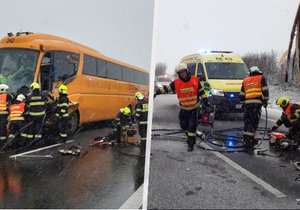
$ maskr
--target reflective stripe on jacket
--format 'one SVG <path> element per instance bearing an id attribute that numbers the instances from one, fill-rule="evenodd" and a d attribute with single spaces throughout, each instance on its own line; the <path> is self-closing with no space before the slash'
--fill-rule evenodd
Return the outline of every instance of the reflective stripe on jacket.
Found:
<path id="1" fill-rule="evenodd" d="M 29 97 L 28 99 L 29 115 L 35 117 L 41 117 L 45 115 L 46 114 L 45 110 L 46 110 L 47 101 L 47 97 L 41 93 L 37 91 L 34 91 Z"/>
<path id="2" fill-rule="evenodd" d="M 23 102 L 20 103 L 11 105 L 10 108 L 10 112 L 9 119 L 10 121 L 19 120 L 24 120 L 24 116 L 23 116 L 25 108 L 25 103 Z"/>
<path id="3" fill-rule="evenodd" d="M 0 95 L 0 114 L 8 114 L 7 98 L 7 94 L 5 93 L 1 94 Z"/>
<path id="4" fill-rule="evenodd" d="M 262 75 L 255 75 L 257 76 L 252 76 L 244 79 L 244 86 L 245 94 L 245 98 L 248 99 L 260 98 L 262 95 L 262 86 L 261 82 L 262 78 Z"/>
<path id="5" fill-rule="evenodd" d="M 191 76 L 191 79 L 187 82 L 185 82 L 178 78 L 174 81 L 176 90 L 177 96 L 179 100 L 180 105 L 191 108 L 194 107 L 196 108 L 197 104 L 199 107 L 199 102 L 197 94 L 198 90 L 198 84 L 199 86 L 198 78 L 194 76 Z"/>
<path id="6" fill-rule="evenodd" d="M 139 101 L 138 102 L 135 107 L 135 116 L 137 120 L 139 125 L 145 125 L 147 124 L 148 112 L 148 104 L 144 99 Z"/>
<path id="7" fill-rule="evenodd" d="M 285 110 L 284 113 L 288 116 L 292 114 L 292 112 L 291 108 L 293 105 L 291 102 Z"/>

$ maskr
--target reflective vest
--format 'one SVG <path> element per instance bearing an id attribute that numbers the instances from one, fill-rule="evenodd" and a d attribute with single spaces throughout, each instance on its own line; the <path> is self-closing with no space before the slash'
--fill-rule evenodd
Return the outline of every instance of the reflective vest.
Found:
<path id="1" fill-rule="evenodd" d="M 284 113 L 288 116 L 290 116 L 292 113 L 291 108 L 293 104 L 290 103 L 286 109 L 285 109 Z"/>
<path id="2" fill-rule="evenodd" d="M 25 103 L 23 101 L 22 103 L 16 104 L 11 105 L 10 108 L 10 112 L 9 119 L 10 121 L 19 120 L 24 120 L 24 116 L 23 115 L 25 107 Z"/>
<path id="3" fill-rule="evenodd" d="M 43 95 L 40 93 L 34 93 L 30 96 L 29 97 L 28 101 L 29 109 L 29 115 L 35 117 L 43 117 L 45 114 L 47 98 Z"/>
<path id="4" fill-rule="evenodd" d="M 184 106 L 185 107 L 195 107 L 198 103 L 198 98 L 197 94 L 198 90 L 198 78 L 194 76 L 192 76 L 188 82 L 184 82 L 180 79 L 178 77 L 174 82 L 177 95 L 180 105 Z"/>
<path id="5" fill-rule="evenodd" d="M 135 107 L 136 111 L 135 115 L 139 125 L 147 125 L 148 111 L 148 103 L 146 101 L 142 100 L 143 101 L 138 101 L 138 102 Z"/>
<path id="6" fill-rule="evenodd" d="M 8 114 L 7 98 L 7 94 L 5 93 L 1 94 L 0 95 L 0 114 Z"/>
<path id="7" fill-rule="evenodd" d="M 262 79 L 262 75 L 258 75 L 256 76 L 252 76 L 244 79 L 244 83 L 245 97 L 247 99 L 260 98 L 262 95 L 262 87 L 261 83 Z"/>

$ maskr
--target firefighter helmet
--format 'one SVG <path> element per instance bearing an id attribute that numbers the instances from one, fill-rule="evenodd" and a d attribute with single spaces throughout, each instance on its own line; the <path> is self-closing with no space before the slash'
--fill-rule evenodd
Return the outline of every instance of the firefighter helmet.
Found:
<path id="1" fill-rule="evenodd" d="M 284 107 L 288 105 L 290 101 L 290 99 L 284 96 L 281 96 L 283 97 L 279 97 L 276 101 L 276 104 L 280 106 L 283 106 Z"/>
<path id="2" fill-rule="evenodd" d="M 63 85 L 60 85 L 59 88 L 59 93 L 66 94 L 67 94 L 67 86 Z"/>
<path id="3" fill-rule="evenodd" d="M 175 70 L 178 74 L 180 71 L 184 70 L 188 71 L 187 65 L 184 63 L 180 63 L 176 66 Z"/>
<path id="4" fill-rule="evenodd" d="M 16 99 L 17 100 L 21 102 L 24 102 L 26 98 L 23 94 L 19 94 Z"/>
<path id="5" fill-rule="evenodd" d="M 145 99 L 144 98 L 144 95 L 140 92 L 136 92 L 135 95 L 136 99 L 141 100 Z"/>
<path id="6" fill-rule="evenodd" d="M 31 90 L 35 90 L 38 89 L 39 90 L 40 89 L 40 85 L 38 83 L 34 82 L 33 82 L 30 87 Z"/>
<path id="7" fill-rule="evenodd" d="M 131 111 L 128 107 L 124 107 L 126 108 L 123 108 L 122 113 L 127 116 L 130 115 Z"/>
<path id="8" fill-rule="evenodd" d="M 6 93 L 9 88 L 9 86 L 5 84 L 0 84 L 0 93 Z"/>
<path id="9" fill-rule="evenodd" d="M 258 67 L 256 66 L 252 66 L 249 70 L 249 74 L 256 73 L 257 72 L 258 73 L 262 73 Z"/>

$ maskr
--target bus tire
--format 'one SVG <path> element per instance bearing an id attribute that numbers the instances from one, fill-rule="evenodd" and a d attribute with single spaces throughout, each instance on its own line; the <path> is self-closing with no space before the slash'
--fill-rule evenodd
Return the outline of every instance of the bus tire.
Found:
<path id="1" fill-rule="evenodd" d="M 68 128 L 67 126 L 67 131 L 66 131 L 69 136 L 73 135 L 76 131 L 78 129 L 79 123 L 79 115 L 78 111 L 72 111 L 74 112 L 70 113 L 69 117 Z"/>

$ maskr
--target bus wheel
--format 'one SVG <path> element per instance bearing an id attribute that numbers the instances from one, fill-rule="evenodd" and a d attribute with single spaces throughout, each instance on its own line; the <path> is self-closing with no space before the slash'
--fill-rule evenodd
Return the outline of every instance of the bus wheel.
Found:
<path id="1" fill-rule="evenodd" d="M 69 121 L 68 125 L 67 130 L 68 135 L 73 135 L 77 129 L 79 124 L 79 115 L 77 111 L 73 111 L 69 116 Z"/>

